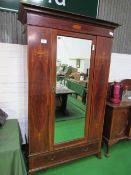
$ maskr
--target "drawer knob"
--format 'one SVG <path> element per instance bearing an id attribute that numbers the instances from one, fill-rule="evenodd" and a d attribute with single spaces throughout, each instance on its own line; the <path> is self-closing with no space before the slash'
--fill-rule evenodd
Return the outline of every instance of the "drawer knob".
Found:
<path id="1" fill-rule="evenodd" d="M 55 156 L 51 156 L 50 160 L 52 161 L 55 160 Z"/>
<path id="2" fill-rule="evenodd" d="M 85 151 L 88 151 L 88 147 L 85 147 L 81 150 Z"/>
<path id="3" fill-rule="evenodd" d="M 50 154 L 50 157 L 49 155 L 47 159 L 52 161 L 55 160 L 55 156 L 53 155 L 52 157 Z"/>

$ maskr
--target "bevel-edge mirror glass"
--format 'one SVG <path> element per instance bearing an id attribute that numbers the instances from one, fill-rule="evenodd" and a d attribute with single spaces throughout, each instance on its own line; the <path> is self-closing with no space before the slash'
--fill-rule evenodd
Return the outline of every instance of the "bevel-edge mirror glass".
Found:
<path id="1" fill-rule="evenodd" d="M 88 87 L 89 74 L 90 66 L 91 50 L 92 40 L 82 39 L 73 37 L 65 36 L 59 36 L 61 35 L 57 36 L 57 44 L 56 67 L 56 84 L 55 107 L 55 117 L 54 140 L 54 144 L 60 144 L 58 143 L 68 142 L 77 139 L 84 138 L 85 133 L 85 120 L 87 109 L 88 101 L 87 103 Z"/>

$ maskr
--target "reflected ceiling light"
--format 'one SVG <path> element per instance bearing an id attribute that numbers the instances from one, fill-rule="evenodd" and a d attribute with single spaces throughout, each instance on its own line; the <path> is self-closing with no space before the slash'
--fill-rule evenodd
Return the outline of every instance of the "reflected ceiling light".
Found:
<path id="1" fill-rule="evenodd" d="M 22 0 L 22 2 L 27 2 L 29 0 Z"/>

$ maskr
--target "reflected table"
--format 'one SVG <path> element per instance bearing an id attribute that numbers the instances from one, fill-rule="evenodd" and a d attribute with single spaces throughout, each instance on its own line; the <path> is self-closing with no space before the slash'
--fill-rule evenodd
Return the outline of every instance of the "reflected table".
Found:
<path id="1" fill-rule="evenodd" d="M 60 107 L 62 112 L 64 113 L 62 114 L 66 114 L 67 112 L 66 108 L 67 104 L 67 99 L 69 94 L 73 94 L 76 92 L 64 86 L 62 87 L 63 86 L 59 87 L 57 85 L 56 90 L 56 100 L 57 98 L 60 102 L 61 103 L 61 107 Z"/>
<path id="2" fill-rule="evenodd" d="M 66 81 L 66 86 L 70 89 L 74 91 L 75 91 L 76 94 L 82 97 L 82 101 L 84 105 L 86 103 L 86 99 L 88 88 L 88 82 L 86 81 L 77 81 L 73 79 L 69 79 L 67 77 L 65 81 Z"/>

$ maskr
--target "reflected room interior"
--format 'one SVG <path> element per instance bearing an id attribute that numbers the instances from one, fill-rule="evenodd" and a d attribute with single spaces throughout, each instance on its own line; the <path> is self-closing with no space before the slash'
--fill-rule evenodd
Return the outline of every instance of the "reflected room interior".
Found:
<path id="1" fill-rule="evenodd" d="M 88 85 L 90 65 L 91 52 L 92 40 L 83 39 L 70 37 L 68 36 L 59 36 L 61 35 L 57 36 L 57 43 L 56 66 L 56 84 L 55 107 L 55 119 L 54 144 L 58 144 L 81 138 L 84 138 L 85 132 L 84 134 L 85 124 L 85 119 L 87 111 L 86 109 L 88 104 L 87 100 L 88 90 Z"/>

